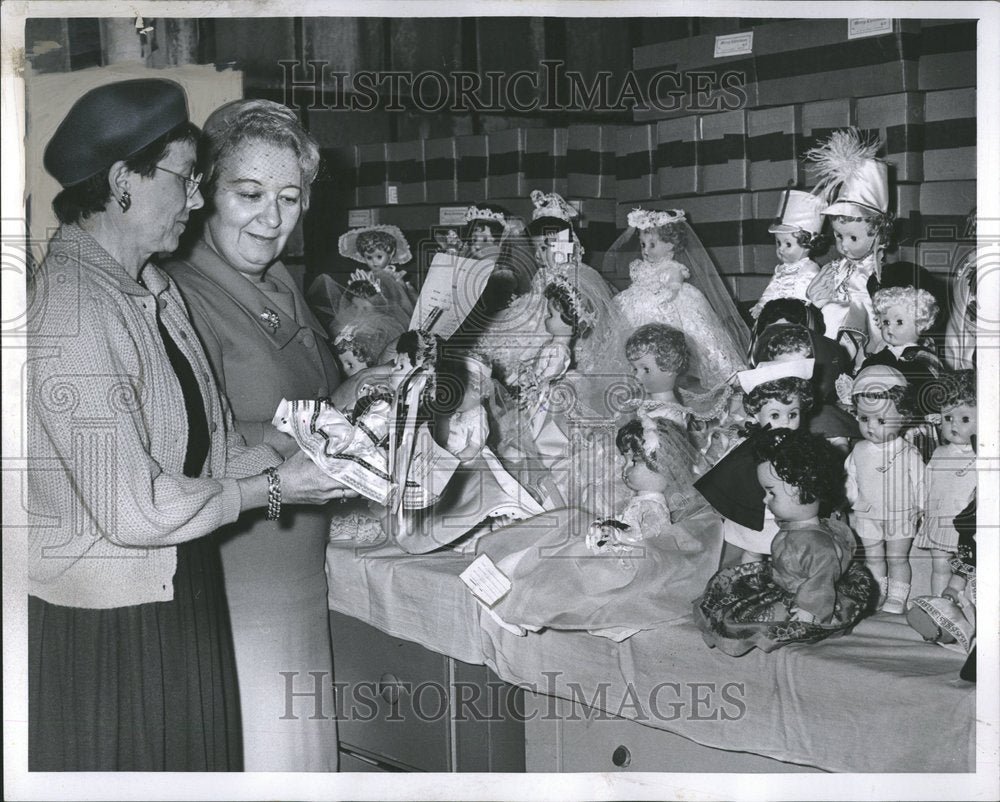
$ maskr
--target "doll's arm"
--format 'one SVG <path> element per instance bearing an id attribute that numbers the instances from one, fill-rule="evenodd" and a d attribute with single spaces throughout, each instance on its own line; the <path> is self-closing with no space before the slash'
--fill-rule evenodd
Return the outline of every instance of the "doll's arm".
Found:
<path id="1" fill-rule="evenodd" d="M 840 297 L 840 283 L 837 277 L 839 265 L 839 259 L 824 266 L 811 281 L 806 291 L 806 295 L 809 300 L 821 309 L 829 303 L 845 303 Z"/>
<path id="2" fill-rule="evenodd" d="M 859 494 L 857 467 L 853 450 L 845 460 L 845 470 L 846 476 L 845 495 L 849 503 L 852 505 L 857 501 Z"/>
<path id="3" fill-rule="evenodd" d="M 812 616 L 812 620 L 821 623 L 827 623 L 832 617 L 835 608 L 836 596 L 835 584 L 842 572 L 840 560 L 835 548 L 826 540 L 817 535 L 809 538 L 801 547 L 800 565 L 807 578 L 801 583 L 796 591 L 792 607 L 793 612 L 802 611 Z M 800 617 L 795 620 L 811 620 L 806 617 Z M 805 537 L 807 533 L 799 533 L 799 538 Z"/>

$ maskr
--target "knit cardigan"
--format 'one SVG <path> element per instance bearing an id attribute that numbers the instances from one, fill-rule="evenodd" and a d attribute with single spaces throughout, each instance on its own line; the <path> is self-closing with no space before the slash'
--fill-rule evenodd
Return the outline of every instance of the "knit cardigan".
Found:
<path id="1" fill-rule="evenodd" d="M 253 475 L 281 461 L 268 445 L 249 447 L 234 430 L 228 404 L 219 392 L 178 289 L 153 263 L 144 266 L 140 284 L 81 228 L 63 225 L 50 244 L 49 254 L 28 286 L 28 351 L 26 389 L 28 507 L 33 516 L 29 532 L 29 593 L 56 605 L 85 608 L 111 608 L 172 599 L 177 544 L 208 534 L 239 517 L 241 501 L 237 478 Z M 204 401 L 211 441 L 203 475 L 194 479 L 183 475 L 188 425 L 182 392 L 158 331 L 157 313 L 175 343 L 191 364 Z"/>

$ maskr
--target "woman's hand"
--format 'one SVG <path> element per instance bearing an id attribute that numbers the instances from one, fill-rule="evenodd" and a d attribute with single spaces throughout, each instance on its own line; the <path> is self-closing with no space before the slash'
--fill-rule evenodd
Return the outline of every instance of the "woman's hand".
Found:
<path id="1" fill-rule="evenodd" d="M 265 424 L 263 442 L 271 447 L 281 456 L 286 460 L 300 450 L 294 438 L 287 434 L 279 431 L 273 426 L 269 424 Z"/>
<path id="2" fill-rule="evenodd" d="M 300 451 L 294 454 L 278 467 L 277 471 L 281 481 L 282 502 L 286 504 L 322 504 L 333 499 L 357 498 L 359 494 L 352 489 L 346 487 L 326 474 L 304 453 Z"/>

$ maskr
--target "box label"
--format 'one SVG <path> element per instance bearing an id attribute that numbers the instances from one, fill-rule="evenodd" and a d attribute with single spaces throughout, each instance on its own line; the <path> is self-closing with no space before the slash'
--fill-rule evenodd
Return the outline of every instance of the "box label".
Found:
<path id="1" fill-rule="evenodd" d="M 714 57 L 717 58 L 752 53 L 753 43 L 753 31 L 747 31 L 734 34 L 720 35 L 715 38 Z"/>
<path id="2" fill-rule="evenodd" d="M 352 228 L 359 227 L 376 225 L 378 221 L 377 209 L 353 209 L 349 211 L 348 226 Z"/>
<path id="3" fill-rule="evenodd" d="M 447 206 L 439 208 L 439 224 L 443 226 L 463 226 L 466 221 L 465 217 L 469 206 Z"/>
<path id="4" fill-rule="evenodd" d="M 859 18 L 848 20 L 848 40 L 892 33 L 893 29 L 893 22 L 891 18 Z"/>

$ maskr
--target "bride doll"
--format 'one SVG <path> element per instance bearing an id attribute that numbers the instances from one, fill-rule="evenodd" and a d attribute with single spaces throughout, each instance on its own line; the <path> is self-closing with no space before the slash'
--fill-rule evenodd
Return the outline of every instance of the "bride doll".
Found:
<path id="1" fill-rule="evenodd" d="M 663 323 L 683 331 L 691 345 L 691 375 L 707 390 L 722 384 L 735 372 L 745 367 L 744 357 L 749 341 L 749 331 L 728 294 L 711 260 L 680 210 L 659 211 L 636 209 L 628 214 L 628 229 L 612 247 L 611 254 L 625 255 L 624 246 L 638 230 L 641 257 L 628 264 L 632 285 L 614 298 L 615 304 L 632 329 L 648 323 Z"/>

